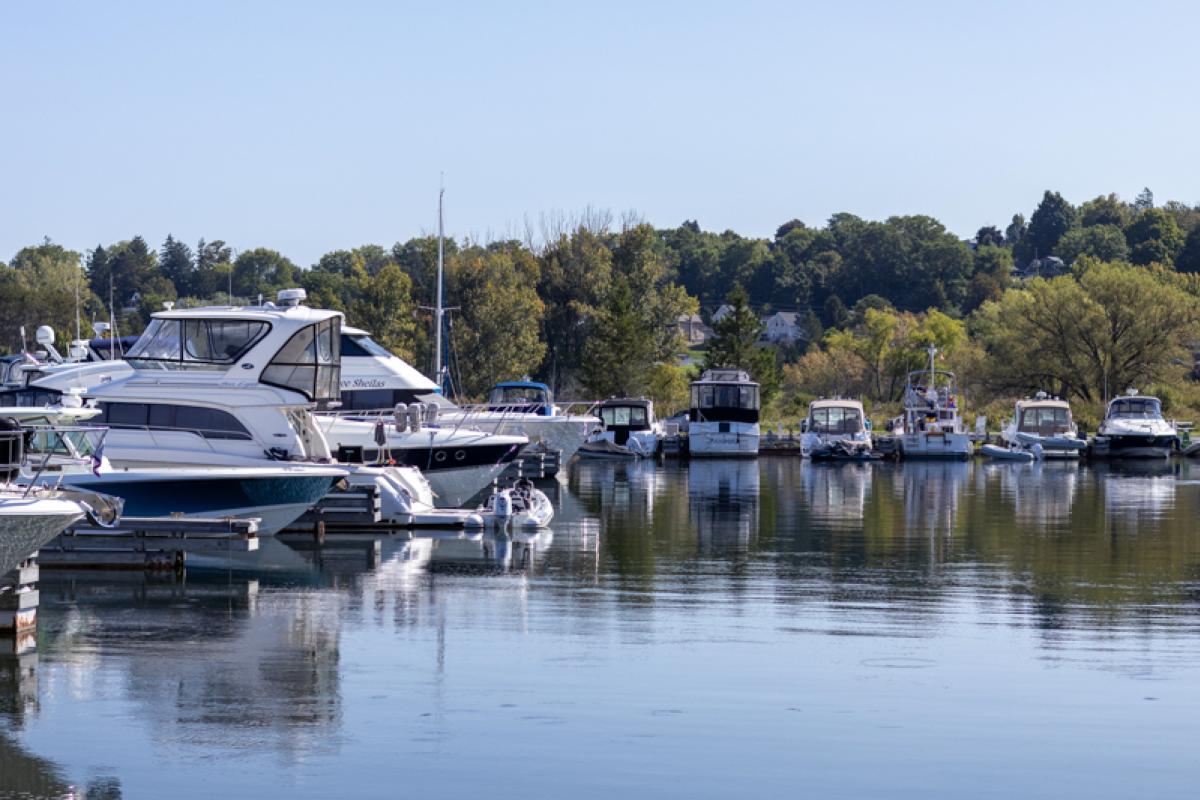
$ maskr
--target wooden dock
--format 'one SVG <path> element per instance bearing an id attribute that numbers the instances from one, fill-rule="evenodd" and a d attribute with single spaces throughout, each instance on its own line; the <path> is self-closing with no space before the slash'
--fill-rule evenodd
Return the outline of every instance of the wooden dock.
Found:
<path id="1" fill-rule="evenodd" d="M 185 565 L 187 552 L 247 553 L 258 551 L 258 520 L 167 517 L 123 517 L 117 530 L 84 525 L 74 527 L 58 537 L 38 553 L 38 562 L 43 568 L 181 570 Z"/>
<path id="2" fill-rule="evenodd" d="M 39 576 L 39 569 L 36 559 L 31 558 L 24 562 L 14 570 L 0 577 L 0 634 L 13 637 L 18 640 L 32 633 L 36 627 L 36 615 L 39 599 L 37 584 Z"/>

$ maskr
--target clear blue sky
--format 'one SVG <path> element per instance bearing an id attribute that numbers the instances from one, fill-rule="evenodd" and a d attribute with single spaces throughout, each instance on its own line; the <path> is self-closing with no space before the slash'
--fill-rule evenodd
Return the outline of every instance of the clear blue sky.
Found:
<path id="1" fill-rule="evenodd" d="M 240 249 L 270 245 L 306 267 L 328 250 L 368 243 L 389 244 L 434 229 L 439 171 L 446 173 L 448 233 L 486 238 L 513 233 L 542 212 L 576 212 L 587 206 L 636 211 L 660 227 L 695 218 L 705 228 L 765 236 L 794 216 L 817 225 L 839 210 L 872 218 L 929 212 L 962 236 L 1032 209 L 1046 187 L 1059 190 L 1075 203 L 1109 190 L 1131 198 L 1145 185 L 1161 200 L 1200 201 L 1195 45 L 1200 9 L 1189 3 L 1013 2 L 811 3 L 529 3 L 7 2 L 0 11 L 0 154 L 0 261 L 45 235 L 76 250 L 142 234 L 156 247 L 169 232 L 187 241 L 221 238 Z"/>

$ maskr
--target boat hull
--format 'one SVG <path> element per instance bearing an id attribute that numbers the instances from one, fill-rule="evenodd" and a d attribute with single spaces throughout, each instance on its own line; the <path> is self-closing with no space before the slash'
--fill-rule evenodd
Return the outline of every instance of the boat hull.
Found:
<path id="1" fill-rule="evenodd" d="M 323 498 L 341 476 L 325 474 L 308 475 L 222 476 L 218 474 L 203 477 L 159 475 L 152 472 L 116 471 L 99 476 L 69 476 L 70 485 L 123 498 L 125 515 L 133 517 L 165 517 L 175 515 L 193 518 L 220 518 L 259 519 L 259 536 L 270 536 L 287 526 Z"/>
<path id="2" fill-rule="evenodd" d="M 1097 457 L 1112 458 L 1161 459 L 1169 456 L 1177 441 L 1176 436 L 1164 435 L 1102 435 L 1094 439 L 1092 454 Z"/>
<path id="3" fill-rule="evenodd" d="M 689 426 L 688 437 L 689 456 L 696 458 L 719 457 L 755 458 L 759 454 L 760 428 L 757 423 L 717 422 L 694 422 Z"/>
<path id="4" fill-rule="evenodd" d="M 492 484 L 506 469 L 508 462 L 459 468 L 441 469 L 426 472 L 425 476 L 434 494 L 434 505 L 439 508 L 461 508 L 467 506 L 469 502 Z"/>
<path id="5" fill-rule="evenodd" d="M 70 526 L 84 517 L 84 509 L 77 503 L 68 500 L 32 496 L 27 498 L 7 497 L 0 499 L 0 576 L 15 568 Z"/>
<path id="6" fill-rule="evenodd" d="M 971 453 L 971 441 L 966 433 L 936 433 L 918 432 L 897 436 L 897 444 L 901 457 L 908 459 L 967 459 Z"/>

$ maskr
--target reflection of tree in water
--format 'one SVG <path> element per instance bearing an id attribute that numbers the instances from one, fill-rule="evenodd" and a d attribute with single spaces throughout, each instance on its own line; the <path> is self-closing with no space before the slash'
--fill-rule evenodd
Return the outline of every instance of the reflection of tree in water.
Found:
<path id="1" fill-rule="evenodd" d="M 58 661 L 56 675 L 79 692 L 88 692 L 90 670 L 98 652 L 110 664 L 123 664 L 129 698 L 139 702 L 156 738 L 165 742 L 182 739 L 219 749 L 262 748 L 297 755 L 328 740 L 328 728 L 339 726 L 341 714 L 338 671 L 341 592 L 298 589 L 263 589 L 256 580 L 224 576 L 207 579 L 189 575 L 186 581 L 144 575 L 43 572 L 42 579 L 42 652 Z"/>

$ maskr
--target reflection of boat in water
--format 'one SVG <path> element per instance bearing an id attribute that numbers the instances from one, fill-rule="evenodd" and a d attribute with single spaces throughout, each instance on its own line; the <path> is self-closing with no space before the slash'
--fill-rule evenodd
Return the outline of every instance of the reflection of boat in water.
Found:
<path id="1" fill-rule="evenodd" d="M 553 541 L 553 531 L 547 528 L 532 530 L 515 530 L 511 533 L 493 532 L 455 535 L 449 533 L 433 535 L 429 569 L 434 572 L 443 571 L 480 570 L 505 572 L 526 570 L 534 566 L 539 555 L 544 554 Z"/>
<path id="2" fill-rule="evenodd" d="M 1016 520 L 1021 523 L 1044 525 L 1068 520 L 1078 491 L 1080 468 L 1074 461 L 1033 462 L 1013 469 L 1005 465 L 982 464 L 977 467 L 975 484 L 979 493 L 988 495 L 988 481 L 998 481 L 1000 496 L 1013 505 Z"/>
<path id="3" fill-rule="evenodd" d="M 813 517 L 826 523 L 852 522 L 860 525 L 864 518 L 866 499 L 871 487 L 874 472 L 868 465 L 838 462 L 806 464 L 800 472 L 800 479 L 804 488 L 808 506 Z"/>
<path id="4" fill-rule="evenodd" d="M 1091 468 L 1103 486 L 1104 505 L 1106 513 L 1114 517 L 1137 517 L 1146 514 L 1156 517 L 1164 515 L 1174 508 L 1176 498 L 1177 482 L 1174 466 L 1166 459 L 1157 459 L 1150 461 L 1134 461 L 1119 463 L 1099 463 Z"/>
<path id="5" fill-rule="evenodd" d="M 905 462 L 897 466 L 899 476 L 898 491 L 902 496 L 902 506 L 907 528 L 912 531 L 924 531 L 930 533 L 952 533 L 958 514 L 958 507 L 963 488 L 967 481 L 971 465 L 961 460 L 934 460 Z"/>
<path id="6" fill-rule="evenodd" d="M 755 460 L 696 460 L 688 464 L 688 491 L 691 517 L 697 527 L 702 544 L 735 541 L 743 547 L 758 532 L 759 518 L 760 466 Z"/>

